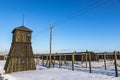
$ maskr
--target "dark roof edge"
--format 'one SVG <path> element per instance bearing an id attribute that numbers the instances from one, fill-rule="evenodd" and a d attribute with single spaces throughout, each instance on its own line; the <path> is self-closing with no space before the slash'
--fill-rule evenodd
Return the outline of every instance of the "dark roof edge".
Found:
<path id="1" fill-rule="evenodd" d="M 16 27 L 12 32 L 13 34 L 15 30 L 19 30 L 23 31 L 34 32 L 32 30 L 22 25 L 23 26 Z"/>

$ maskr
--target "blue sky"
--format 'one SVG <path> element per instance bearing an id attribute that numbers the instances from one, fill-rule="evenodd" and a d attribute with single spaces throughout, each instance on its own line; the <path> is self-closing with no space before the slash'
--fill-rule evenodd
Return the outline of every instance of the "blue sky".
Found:
<path id="1" fill-rule="evenodd" d="M 48 53 L 49 51 L 49 25 L 52 23 L 54 25 L 53 32 L 53 38 L 52 51 L 55 52 L 66 52 L 83 51 L 87 50 L 99 52 L 104 51 L 109 51 L 120 50 L 120 0 L 0 0 L 0 38 L 1 36 L 0 43 L 0 50 L 1 52 L 6 51 L 4 50 L 9 51 L 10 45 L 11 47 L 12 37 L 12 33 L 11 33 L 14 28 L 22 25 L 22 16 L 24 13 L 25 19 L 25 26 L 33 30 L 32 41 L 32 46 L 35 53 Z"/>

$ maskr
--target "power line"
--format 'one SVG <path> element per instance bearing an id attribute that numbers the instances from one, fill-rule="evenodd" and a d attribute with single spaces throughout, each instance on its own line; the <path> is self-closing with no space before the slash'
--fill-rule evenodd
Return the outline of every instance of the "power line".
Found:
<path id="1" fill-rule="evenodd" d="M 81 9 L 76 12 L 72 13 L 72 14 L 62 18 L 62 19 L 59 20 L 54 23 L 54 27 L 64 23 L 71 20 L 76 17 L 87 13 L 91 10 L 107 3 L 109 3 L 107 2 L 111 0 L 98 0 L 94 2 L 95 3 L 90 4 L 86 7 Z M 41 33 L 45 33 L 48 29 L 49 31 L 49 27 L 47 27 L 40 32 Z M 36 37 L 38 35 L 33 36 Z"/>
<path id="2" fill-rule="evenodd" d="M 48 31 L 49 31 L 49 27 L 47 27 L 39 31 L 39 33 L 34 35 L 33 37 L 36 38 L 39 34 L 39 36 L 44 33 Z"/>
<path id="3" fill-rule="evenodd" d="M 67 16 L 60 20 L 54 23 L 55 27 L 57 25 L 59 25 L 71 20 L 76 17 L 87 13 L 91 10 L 100 6 L 104 4 L 109 3 L 107 2 L 111 0 L 102 0 L 104 1 L 100 0 L 98 0 L 93 3 L 84 8 L 83 8 L 76 12 L 71 14 L 72 15 Z"/>

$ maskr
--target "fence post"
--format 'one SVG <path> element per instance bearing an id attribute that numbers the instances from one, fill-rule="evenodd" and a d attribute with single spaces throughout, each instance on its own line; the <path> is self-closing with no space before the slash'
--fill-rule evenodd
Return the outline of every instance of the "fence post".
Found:
<path id="1" fill-rule="evenodd" d="M 87 67 L 87 53 L 85 54 L 86 64 L 86 69 Z"/>
<path id="2" fill-rule="evenodd" d="M 72 69 L 74 72 L 74 52 L 72 55 Z"/>
<path id="3" fill-rule="evenodd" d="M 91 54 L 92 53 L 88 52 L 89 58 L 89 73 L 91 73 Z"/>
<path id="4" fill-rule="evenodd" d="M 59 68 L 61 68 L 61 55 L 60 53 L 59 60 Z"/>
<path id="5" fill-rule="evenodd" d="M 46 56 L 46 67 L 48 64 L 48 56 Z"/>
<path id="6" fill-rule="evenodd" d="M 62 62 L 63 58 L 63 55 L 61 55 L 61 66 L 64 64 L 62 63 L 63 61 Z"/>
<path id="7" fill-rule="evenodd" d="M 55 65 L 55 55 L 54 53 L 54 57 L 53 68 Z"/>
<path id="8" fill-rule="evenodd" d="M 106 66 L 106 51 L 104 54 L 104 59 L 105 71 L 107 69 Z"/>
<path id="9" fill-rule="evenodd" d="M 115 75 L 116 73 L 115 77 L 118 77 L 118 73 L 117 66 L 117 54 L 115 50 L 114 53 L 114 58 L 115 70 Z"/>
<path id="10" fill-rule="evenodd" d="M 42 56 L 42 66 L 44 66 L 44 56 Z"/>
<path id="11" fill-rule="evenodd" d="M 83 54 L 81 54 L 81 64 L 83 64 Z"/>
<path id="12" fill-rule="evenodd" d="M 66 60 L 66 56 L 64 54 L 64 63 L 67 67 Z"/>

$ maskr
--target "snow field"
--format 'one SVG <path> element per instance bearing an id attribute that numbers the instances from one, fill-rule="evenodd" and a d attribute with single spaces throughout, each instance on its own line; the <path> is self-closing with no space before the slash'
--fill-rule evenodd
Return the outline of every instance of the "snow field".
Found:
<path id="1" fill-rule="evenodd" d="M 43 66 L 40 65 L 42 65 L 40 60 L 39 64 L 36 65 L 37 69 L 38 70 L 31 70 L 27 71 L 15 72 L 9 74 L 5 74 L 4 73 L 3 67 L 4 68 L 5 61 L 0 61 L 0 73 L 4 74 L 1 76 L 5 77 L 4 78 L 3 80 L 120 80 L 120 77 L 115 77 L 114 76 L 114 64 L 108 61 L 107 62 L 107 66 L 108 70 L 104 70 L 104 63 L 103 61 L 97 62 L 92 62 L 92 73 L 89 73 L 89 68 L 85 68 L 85 63 L 81 64 L 81 62 L 77 62 L 77 64 L 75 64 L 75 69 L 74 71 L 70 70 L 72 69 L 71 66 L 71 62 L 67 61 L 68 65 L 67 66 L 64 64 L 60 67 L 62 68 L 59 68 L 58 61 L 56 61 L 55 68 L 49 68 L 49 69 Z M 120 69 L 119 67 L 118 65 L 118 69 Z M 118 75 L 120 76 L 120 74 Z"/>

